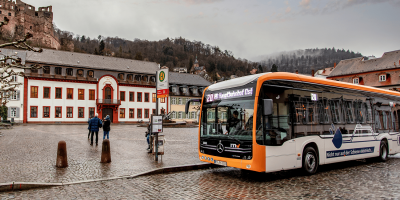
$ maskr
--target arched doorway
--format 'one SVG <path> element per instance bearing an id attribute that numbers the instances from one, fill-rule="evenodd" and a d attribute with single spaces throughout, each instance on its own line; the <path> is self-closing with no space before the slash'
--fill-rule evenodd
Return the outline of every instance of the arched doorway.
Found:
<path id="1" fill-rule="evenodd" d="M 102 113 L 102 120 L 105 119 L 106 116 L 109 115 L 111 123 L 112 121 L 113 123 L 113 109 L 111 108 L 103 108 Z"/>

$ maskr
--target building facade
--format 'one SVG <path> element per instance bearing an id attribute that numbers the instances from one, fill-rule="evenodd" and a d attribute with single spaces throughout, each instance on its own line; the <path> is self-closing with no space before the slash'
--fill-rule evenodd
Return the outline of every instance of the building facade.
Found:
<path id="1" fill-rule="evenodd" d="M 340 61 L 339 63 L 329 75 L 326 79 L 329 79 L 357 84 L 377 87 L 387 89 L 393 90 L 400 91 L 400 50 L 396 50 L 398 51 L 385 52 L 381 58 L 368 58 L 362 57 L 344 60 Z"/>
<path id="2" fill-rule="evenodd" d="M 101 118 L 110 115 L 113 123 L 127 123 L 148 121 L 151 114 L 155 112 L 156 104 L 155 75 L 159 67 L 157 63 L 78 53 L 50 50 L 45 50 L 41 53 L 26 51 L 18 51 L 18 55 L 27 66 L 38 65 L 43 69 L 35 70 L 25 70 L 25 77 L 16 77 L 16 81 L 22 83 L 15 95 L 11 97 L 7 106 L 9 110 L 8 118 L 17 122 L 32 123 L 86 123 L 88 119 L 98 113 Z M 13 50 L 1 49 L 4 55 L 8 50 L 12 54 L 17 52 Z M 167 103 L 159 103 L 159 107 L 167 107 Z"/>

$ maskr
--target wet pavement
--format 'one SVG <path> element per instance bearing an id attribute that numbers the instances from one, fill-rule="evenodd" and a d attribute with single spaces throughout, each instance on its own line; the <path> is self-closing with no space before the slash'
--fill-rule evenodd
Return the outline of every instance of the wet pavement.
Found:
<path id="1" fill-rule="evenodd" d="M 310 176 L 304 175 L 301 170 L 294 170 L 271 173 L 257 173 L 228 167 L 126 178 L 28 190 L 1 192 L 0 199 L 400 199 L 400 154 L 391 157 L 388 161 L 383 163 L 366 160 L 360 160 L 321 166 L 317 174 Z M 159 163 L 155 163 L 152 158 L 145 152 L 146 144 L 144 134 L 145 128 L 140 128 L 128 125 L 114 125 L 110 134 L 112 162 L 108 164 L 100 164 L 101 146 L 90 146 L 84 126 L 78 125 L 29 125 L 1 131 L 0 144 L 0 182 L 19 181 L 46 182 L 67 182 L 128 175 L 163 167 L 191 164 L 201 164 L 197 156 L 197 129 L 193 128 L 181 129 L 164 129 L 166 137 L 166 154 Z M 58 140 L 66 140 L 68 149 L 69 167 L 65 169 L 59 169 L 55 168 L 57 146 Z"/>
<path id="2" fill-rule="evenodd" d="M 87 136 L 88 134 L 87 125 L 33 125 L 29 124 L 25 125 L 16 126 L 12 129 L 6 130 L 1 130 L 2 137 L 0 137 L 0 183 L 11 182 L 47 182 L 51 183 L 56 182 L 69 182 L 98 179 L 132 175 L 158 168 L 194 164 L 203 164 L 199 161 L 197 151 L 198 141 L 197 128 L 168 128 L 164 129 L 164 133 L 166 141 L 165 148 L 165 155 L 159 158 L 159 162 L 155 162 L 152 155 L 148 154 L 146 150 L 147 146 L 145 134 L 146 128 L 138 127 L 135 125 L 112 125 L 110 133 L 111 158 L 113 162 L 105 164 L 100 163 L 101 155 L 103 132 L 99 131 L 99 145 L 91 146 Z M 56 168 L 57 148 L 58 142 L 62 140 L 66 141 L 69 167 L 65 168 Z"/>
<path id="3" fill-rule="evenodd" d="M 129 179 L 121 179 L 70 185 L 65 186 L 18 191 L 0 193 L 0 199 L 400 199 L 400 155 L 396 158 L 392 157 L 386 163 L 368 162 L 362 160 L 322 166 L 317 174 L 310 176 L 306 176 L 299 170 L 293 170 L 274 173 L 252 173 L 228 167 L 193 171 L 145 176 Z"/>

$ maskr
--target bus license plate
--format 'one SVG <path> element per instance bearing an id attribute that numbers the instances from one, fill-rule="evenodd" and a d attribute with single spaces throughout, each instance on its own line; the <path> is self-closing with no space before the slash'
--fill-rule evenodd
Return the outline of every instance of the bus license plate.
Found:
<path id="1" fill-rule="evenodd" d="M 214 160 L 214 164 L 225 166 L 227 166 L 227 163 L 223 161 Z"/>

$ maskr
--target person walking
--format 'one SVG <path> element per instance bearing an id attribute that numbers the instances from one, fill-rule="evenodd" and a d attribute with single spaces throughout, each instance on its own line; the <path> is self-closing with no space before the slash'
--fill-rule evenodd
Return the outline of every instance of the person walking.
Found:
<path id="1" fill-rule="evenodd" d="M 89 141 L 90 137 L 91 132 L 89 123 L 91 119 L 89 116 L 88 121 L 88 131 L 89 129 L 88 138 Z"/>
<path id="2" fill-rule="evenodd" d="M 107 139 L 109 139 L 110 124 L 111 122 L 110 123 L 110 119 L 109 115 L 107 115 L 104 121 L 103 128 L 103 141 L 107 135 Z"/>
<path id="3" fill-rule="evenodd" d="M 96 145 L 98 145 L 98 134 L 99 128 L 103 127 L 102 126 L 102 122 L 98 117 L 98 113 L 96 113 L 94 118 L 92 118 L 89 122 L 89 126 L 92 133 L 91 136 L 91 144 L 89 145 L 93 145 L 93 137 L 95 133 L 96 136 Z"/>

